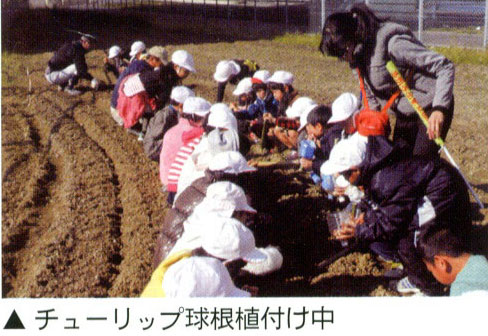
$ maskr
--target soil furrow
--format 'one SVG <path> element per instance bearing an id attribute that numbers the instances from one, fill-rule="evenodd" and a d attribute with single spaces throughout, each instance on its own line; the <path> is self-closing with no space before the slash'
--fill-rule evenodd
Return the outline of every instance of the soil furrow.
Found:
<path id="1" fill-rule="evenodd" d="M 39 210 L 36 235 L 31 234 L 22 253 L 24 258 L 20 257 L 15 280 L 12 284 L 14 296 L 105 296 L 114 276 L 117 272 L 111 264 L 118 260 L 118 245 L 113 228 L 118 209 L 113 172 L 103 152 L 86 135 L 66 112 L 76 107 L 77 102 L 67 108 L 54 103 L 48 98 L 36 96 L 37 104 L 46 108 L 37 112 L 35 119 L 38 123 L 46 155 L 52 161 L 50 171 L 56 170 L 54 184 L 48 190 L 40 193 L 42 199 L 49 201 Z M 50 186 L 46 181 L 41 181 L 43 186 Z M 85 213 L 93 213 L 88 218 Z"/>
<path id="2" fill-rule="evenodd" d="M 75 109 L 74 118 L 85 130 L 88 135 L 102 147 L 107 155 L 112 161 L 120 181 L 121 221 L 120 233 L 122 246 L 121 253 L 120 275 L 116 279 L 109 294 L 119 296 L 133 296 L 138 295 L 151 272 L 151 260 L 159 226 L 164 217 L 166 205 L 164 199 L 164 194 L 160 192 L 160 185 L 157 165 L 148 161 L 142 151 L 140 143 L 133 137 L 115 124 L 105 106 L 99 106 L 98 101 L 88 108 L 85 106 Z M 146 246 L 141 250 L 140 246 Z"/>

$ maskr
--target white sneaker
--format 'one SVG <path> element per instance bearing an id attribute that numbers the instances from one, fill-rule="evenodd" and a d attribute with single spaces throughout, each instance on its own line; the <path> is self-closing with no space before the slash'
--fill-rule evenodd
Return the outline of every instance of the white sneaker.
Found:
<path id="1" fill-rule="evenodd" d="M 413 294 L 417 295 L 421 293 L 422 293 L 422 291 L 410 282 L 408 276 L 399 280 L 396 286 L 396 290 L 400 293 L 405 294 Z"/>
<path id="2" fill-rule="evenodd" d="M 140 133 L 139 134 L 137 139 L 140 143 L 141 142 L 144 140 L 144 136 L 142 132 Z"/>
<path id="3" fill-rule="evenodd" d="M 82 92 L 73 88 L 70 88 L 66 87 L 64 91 L 70 95 L 74 96 L 79 95 L 82 93 Z"/>

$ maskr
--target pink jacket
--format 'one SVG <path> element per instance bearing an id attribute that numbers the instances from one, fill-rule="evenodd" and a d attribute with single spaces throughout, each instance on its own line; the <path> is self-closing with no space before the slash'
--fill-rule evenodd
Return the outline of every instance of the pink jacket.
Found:
<path id="1" fill-rule="evenodd" d="M 168 130 L 164 136 L 160 156 L 160 178 L 163 185 L 168 186 L 168 176 L 170 167 L 180 149 L 189 139 L 203 135 L 203 127 L 191 125 L 189 120 L 185 118 L 180 118 L 178 124 Z"/>
<path id="2" fill-rule="evenodd" d="M 124 128 L 129 128 L 135 125 L 140 118 L 144 113 L 146 106 L 149 106 L 153 111 L 156 107 L 154 99 L 149 97 L 146 91 L 138 93 L 133 96 L 129 97 L 125 95 L 123 89 L 126 81 L 134 75 L 125 77 L 119 87 L 119 94 L 117 102 L 117 108 L 119 115 L 124 121 Z"/>

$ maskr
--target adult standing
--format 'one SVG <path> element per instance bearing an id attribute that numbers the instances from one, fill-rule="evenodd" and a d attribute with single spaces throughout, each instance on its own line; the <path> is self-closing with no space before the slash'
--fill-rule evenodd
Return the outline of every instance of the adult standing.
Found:
<path id="1" fill-rule="evenodd" d="M 439 136 L 445 139 L 453 117 L 454 105 L 453 89 L 454 81 L 454 64 L 445 57 L 426 48 L 407 27 L 379 18 L 364 4 L 357 4 L 348 12 L 340 12 L 330 15 L 325 22 L 320 48 L 322 52 L 348 62 L 352 68 L 356 68 L 364 80 L 363 109 L 368 103 L 370 110 L 379 111 L 398 89 L 386 68 L 386 63 L 391 60 L 397 65 L 404 77 L 409 78 L 408 83 L 414 95 L 429 116 L 427 129 L 423 124 L 405 96 L 399 96 L 390 107 L 397 117 L 393 140 L 403 139 L 409 144 L 413 155 L 437 156 L 438 149 L 433 139 Z"/>
<path id="2" fill-rule="evenodd" d="M 49 61 L 45 73 L 45 78 L 49 83 L 58 85 L 58 90 L 67 92 L 72 95 L 78 95 L 82 92 L 73 87 L 78 83 L 79 79 L 85 79 L 91 81 L 91 87 L 96 90 L 99 86 L 99 81 L 89 73 L 85 58 L 85 54 L 91 50 L 95 42 L 95 38 L 91 35 L 87 34 L 83 34 L 79 40 L 66 42 L 58 51 L 56 51 Z"/>

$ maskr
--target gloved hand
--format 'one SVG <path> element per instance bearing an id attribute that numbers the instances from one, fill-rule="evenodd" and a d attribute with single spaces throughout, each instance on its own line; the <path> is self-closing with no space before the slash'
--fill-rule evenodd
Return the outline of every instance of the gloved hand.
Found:
<path id="1" fill-rule="evenodd" d="M 100 85 L 99 81 L 97 80 L 99 79 L 93 78 L 91 81 L 91 88 L 95 90 L 98 90 Z"/>

